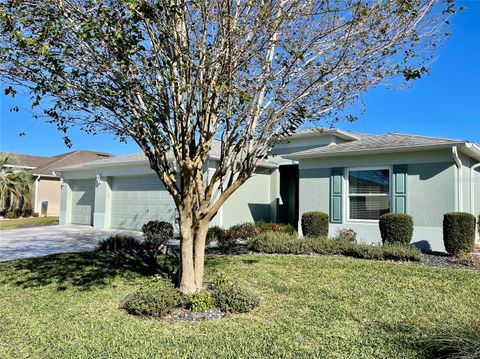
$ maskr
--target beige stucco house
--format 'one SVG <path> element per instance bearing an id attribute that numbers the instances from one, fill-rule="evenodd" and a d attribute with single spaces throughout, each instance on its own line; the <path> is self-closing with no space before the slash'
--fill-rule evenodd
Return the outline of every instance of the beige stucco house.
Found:
<path id="1" fill-rule="evenodd" d="M 5 167 L 21 168 L 31 173 L 33 178 L 32 208 L 34 212 L 40 213 L 51 216 L 57 216 L 60 212 L 61 179 L 54 169 L 59 167 L 104 159 L 111 157 L 111 154 L 84 150 L 79 150 L 71 152 L 65 153 L 56 156 L 48 157 L 13 153 L 9 153 L 9 159 Z M 46 213 L 42 213 L 42 203 L 46 203 Z"/>

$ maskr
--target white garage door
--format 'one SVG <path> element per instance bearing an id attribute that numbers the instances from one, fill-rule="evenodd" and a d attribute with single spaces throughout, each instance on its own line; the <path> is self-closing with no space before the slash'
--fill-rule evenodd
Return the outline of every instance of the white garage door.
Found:
<path id="1" fill-rule="evenodd" d="M 156 175 L 150 176 L 120 177 L 114 177 L 112 181 L 112 197 L 111 228 L 130 229 L 140 229 L 147 222 L 153 220 L 167 221 L 174 224 L 175 218 L 175 208 L 174 201 Z"/>
<path id="2" fill-rule="evenodd" d="M 71 223 L 76 224 L 93 225 L 93 219 L 95 196 L 95 184 L 94 180 L 89 179 L 87 180 L 78 180 L 72 181 L 71 185 L 72 193 L 72 210 Z"/>

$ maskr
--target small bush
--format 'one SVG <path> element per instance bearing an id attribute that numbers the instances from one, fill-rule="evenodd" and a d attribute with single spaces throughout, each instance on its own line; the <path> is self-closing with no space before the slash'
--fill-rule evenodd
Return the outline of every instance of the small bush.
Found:
<path id="1" fill-rule="evenodd" d="M 39 217 L 39 213 L 37 212 L 33 212 L 32 215 L 32 217 L 36 217 L 35 218 Z"/>
<path id="2" fill-rule="evenodd" d="M 412 239 L 414 229 L 413 228 L 413 220 L 411 216 L 406 214 L 394 213 L 388 213 L 380 216 L 379 225 L 383 244 L 398 244 L 409 245 Z"/>
<path id="3" fill-rule="evenodd" d="M 256 226 L 252 223 L 244 222 L 246 223 L 241 223 L 233 226 L 228 229 L 227 232 L 227 236 L 231 239 L 236 240 L 240 239 L 247 240 L 254 238 L 257 233 Z"/>
<path id="4" fill-rule="evenodd" d="M 129 253 L 137 251 L 143 248 L 141 241 L 134 237 L 130 236 L 115 235 L 101 240 L 97 244 L 95 250 L 99 252 Z"/>
<path id="5" fill-rule="evenodd" d="M 187 309 L 197 312 L 204 311 L 211 309 L 213 305 L 211 297 L 208 291 L 202 290 L 197 292 L 187 295 L 184 301 Z"/>
<path id="6" fill-rule="evenodd" d="M 208 245 L 215 241 L 220 245 L 220 241 L 222 243 L 227 236 L 227 231 L 224 229 L 218 226 L 213 226 L 208 229 L 206 237 L 206 245 Z"/>
<path id="7" fill-rule="evenodd" d="M 357 244 L 344 239 L 331 240 L 323 237 L 315 238 L 305 238 L 301 239 L 285 234 L 276 234 L 270 233 L 261 234 L 254 239 L 250 246 L 252 250 L 262 253 L 299 254 L 309 254 L 313 253 L 325 255 L 342 255 L 366 259 L 386 260 L 409 261 L 419 261 L 421 256 L 421 251 L 415 248 L 402 245 L 387 245 L 383 246 L 375 245 Z"/>
<path id="8" fill-rule="evenodd" d="M 158 255 L 164 247 L 168 241 L 173 238 L 173 227 L 171 223 L 162 221 L 150 221 L 142 226 L 142 230 L 144 235 L 145 241 L 145 247 L 148 252 L 153 255 Z"/>
<path id="9" fill-rule="evenodd" d="M 476 268 L 480 268 L 480 260 L 477 259 L 472 253 L 464 252 L 459 252 L 461 253 L 457 254 L 457 262 L 463 265 Z"/>
<path id="10" fill-rule="evenodd" d="M 154 278 L 149 280 L 146 284 L 126 297 L 121 307 L 131 314 L 160 317 L 170 312 L 181 303 L 181 297 L 174 287 L 172 283 L 166 281 L 158 278 Z"/>
<path id="11" fill-rule="evenodd" d="M 453 328 L 443 329 L 426 339 L 419 342 L 423 346 L 426 352 L 433 358 L 456 359 L 473 359 L 480 358 L 480 323 L 473 323 L 473 324 L 457 326 Z"/>
<path id="12" fill-rule="evenodd" d="M 292 234 L 292 235 L 297 233 L 295 229 L 291 224 L 275 223 L 271 223 L 260 221 L 259 222 L 255 222 L 255 225 L 257 234 L 259 233 L 272 232 L 283 233 Z"/>
<path id="13" fill-rule="evenodd" d="M 352 229 L 339 229 L 338 231 L 337 229 L 336 236 L 332 239 L 349 242 L 356 243 L 357 239 L 357 233 Z"/>
<path id="14" fill-rule="evenodd" d="M 301 222 L 302 232 L 305 237 L 327 237 L 328 235 L 329 219 L 328 214 L 320 212 L 306 212 L 302 214 Z"/>
<path id="15" fill-rule="evenodd" d="M 461 252 L 469 252 L 473 251 L 475 238 L 476 218 L 472 214 L 461 212 L 452 212 L 444 215 L 443 226 L 443 238 L 446 251 L 451 254 L 458 254 Z"/>
<path id="16" fill-rule="evenodd" d="M 240 287 L 236 284 L 229 281 L 224 276 L 220 275 L 213 282 L 213 297 L 215 305 L 225 312 L 236 313 L 245 313 L 249 312 L 258 306 L 260 302 L 259 297 L 254 293 L 249 290 Z"/>
<path id="17" fill-rule="evenodd" d="M 7 213 L 6 211 L 4 218 L 9 219 L 15 219 L 19 217 L 15 211 L 8 211 Z"/>
<path id="18" fill-rule="evenodd" d="M 33 209 L 29 208 L 22 210 L 22 217 L 31 217 L 33 213 Z"/>

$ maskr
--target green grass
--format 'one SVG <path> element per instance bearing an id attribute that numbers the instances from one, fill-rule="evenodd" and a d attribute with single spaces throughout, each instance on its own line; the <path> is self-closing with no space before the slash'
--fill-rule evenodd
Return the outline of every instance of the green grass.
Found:
<path id="1" fill-rule="evenodd" d="M 4 220 L 0 220 L 0 230 L 8 230 L 20 228 L 32 227 L 58 224 L 60 218 L 56 217 L 33 217 L 31 218 L 23 218 Z"/>
<path id="2" fill-rule="evenodd" d="M 441 329 L 454 328 L 478 318 L 480 298 L 480 275 L 479 271 L 429 268 L 409 263 L 369 261 L 347 258 L 277 255 L 208 256 L 206 264 L 207 280 L 219 269 L 243 286 L 251 288 L 262 298 L 260 306 L 249 314 L 233 316 L 223 320 L 199 323 L 168 323 L 164 321 L 139 319 L 117 309 L 123 298 L 140 284 L 150 272 L 144 265 L 104 254 L 85 253 L 81 254 L 65 254 L 33 259 L 0 263 L 0 358 L 331 358 L 423 358 L 426 354 L 419 348 L 418 341 L 425 343 Z"/>

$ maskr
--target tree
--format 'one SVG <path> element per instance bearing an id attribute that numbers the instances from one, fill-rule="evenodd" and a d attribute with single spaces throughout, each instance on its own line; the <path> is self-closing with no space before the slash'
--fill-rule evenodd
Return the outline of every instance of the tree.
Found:
<path id="1" fill-rule="evenodd" d="M 26 209 L 31 206 L 32 198 L 32 175 L 21 169 L 11 168 L 5 166 L 10 158 L 8 154 L 4 153 L 0 153 L 0 209 L 17 208 Z"/>
<path id="2" fill-rule="evenodd" d="M 181 234 L 181 271 L 180 290 L 186 294 L 202 286 L 205 239 L 208 224 L 228 197 L 248 179 L 276 142 L 287 137 L 303 124 L 335 118 L 365 90 L 387 79 L 403 75 L 407 79 L 419 78 L 427 69 L 423 66 L 443 39 L 442 26 L 454 11 L 452 0 L 268 0 L 53 0 L 36 1 L 2 0 L 0 10 L 0 75 L 6 84 L 6 94 L 15 95 L 17 86 L 28 89 L 39 116 L 45 116 L 66 134 L 70 126 L 75 125 L 90 133 L 111 132 L 123 140 L 130 138 L 138 144 L 174 200 L 179 213 Z M 216 140 L 220 141 L 220 158 L 214 172 L 209 178 L 205 172 L 209 152 Z"/>

